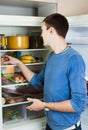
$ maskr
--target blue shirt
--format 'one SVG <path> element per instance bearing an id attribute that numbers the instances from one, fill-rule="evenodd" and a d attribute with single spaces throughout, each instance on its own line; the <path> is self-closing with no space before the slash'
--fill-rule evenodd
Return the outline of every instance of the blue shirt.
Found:
<path id="1" fill-rule="evenodd" d="M 54 54 L 56 53 L 51 52 L 42 71 L 38 74 L 35 74 L 31 80 L 30 83 L 36 88 L 40 88 L 38 87 L 44 86 L 44 101 L 47 102 L 59 102 L 67 100 L 70 100 L 70 102 L 75 112 L 63 112 L 55 111 L 51 110 L 47 112 L 45 112 L 49 126 L 54 130 L 63 130 L 70 126 L 75 124 L 80 118 L 81 113 L 84 111 L 86 104 L 87 95 L 86 94 L 86 90 L 85 71 L 85 64 L 83 59 L 81 55 L 75 50 L 71 48 L 68 49 L 62 53 Z"/>

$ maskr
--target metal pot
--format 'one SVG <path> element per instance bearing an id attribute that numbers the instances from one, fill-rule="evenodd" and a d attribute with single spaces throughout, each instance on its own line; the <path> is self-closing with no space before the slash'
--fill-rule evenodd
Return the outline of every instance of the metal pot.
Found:
<path id="1" fill-rule="evenodd" d="M 7 36 L 7 48 L 10 49 L 25 49 L 29 48 L 29 36 Z"/>

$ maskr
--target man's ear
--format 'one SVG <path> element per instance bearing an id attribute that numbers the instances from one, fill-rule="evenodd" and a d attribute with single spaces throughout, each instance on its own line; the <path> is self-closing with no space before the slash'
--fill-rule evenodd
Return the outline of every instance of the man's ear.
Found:
<path id="1" fill-rule="evenodd" d="M 56 32 L 54 28 L 52 27 L 50 27 L 50 33 L 54 34 Z"/>

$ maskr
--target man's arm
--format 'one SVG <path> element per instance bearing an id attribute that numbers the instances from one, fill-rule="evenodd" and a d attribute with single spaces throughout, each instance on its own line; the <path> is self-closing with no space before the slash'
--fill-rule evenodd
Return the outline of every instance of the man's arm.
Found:
<path id="1" fill-rule="evenodd" d="M 32 105 L 26 107 L 27 109 L 37 111 L 44 110 L 42 109 L 48 110 L 52 110 L 62 112 L 75 112 L 75 111 L 72 107 L 70 103 L 70 100 L 68 100 L 60 102 L 48 102 L 50 103 L 43 102 L 37 99 L 28 98 L 27 100 L 30 102 L 32 102 Z"/>
<path id="2" fill-rule="evenodd" d="M 27 80 L 29 82 L 34 75 L 34 72 L 33 72 L 24 64 L 20 61 L 17 63 L 17 65 L 20 69 Z"/>
<path id="3" fill-rule="evenodd" d="M 30 81 L 34 74 L 28 67 L 19 60 L 13 57 L 9 56 L 5 55 L 7 56 L 3 56 L 3 60 L 4 58 L 3 63 L 4 64 L 14 64 L 18 66 L 27 80 L 29 82 Z"/>

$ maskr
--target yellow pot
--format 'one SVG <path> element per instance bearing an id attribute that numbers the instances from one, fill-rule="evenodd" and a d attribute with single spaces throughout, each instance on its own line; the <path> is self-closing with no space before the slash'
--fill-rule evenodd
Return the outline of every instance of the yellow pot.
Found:
<path id="1" fill-rule="evenodd" d="M 27 36 L 8 36 L 7 39 L 7 48 L 10 49 L 28 49 L 29 47 L 29 37 Z"/>

